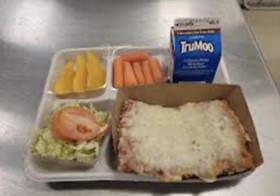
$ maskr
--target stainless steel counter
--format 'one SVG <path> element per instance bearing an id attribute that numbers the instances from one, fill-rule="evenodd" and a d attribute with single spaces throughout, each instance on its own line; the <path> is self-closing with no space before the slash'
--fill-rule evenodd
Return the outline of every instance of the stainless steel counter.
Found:
<path id="1" fill-rule="evenodd" d="M 0 147 L 0 194 L 5 195 L 87 195 L 91 194 L 100 195 L 160 195 L 175 195 L 179 194 L 192 195 L 264 195 L 275 196 L 280 194 L 280 188 L 279 184 L 280 174 L 279 162 L 280 132 L 277 128 L 280 120 L 280 107 L 279 96 L 257 48 L 236 1 L 232 0 L 227 1 L 223 0 L 210 1 L 206 0 L 189 0 L 157 1 L 145 0 L 95 1 L 85 0 L 81 1 L 71 0 L 0 0 Z M 204 185 L 192 184 L 167 185 L 123 182 L 118 183 L 102 182 L 64 183 L 47 184 L 33 182 L 25 176 L 23 162 L 28 130 L 31 129 L 34 121 L 52 56 L 56 50 L 71 47 L 84 47 L 131 44 L 140 45 L 153 45 L 168 46 L 170 26 L 176 17 L 206 17 L 208 16 L 219 16 L 223 21 L 223 53 L 231 81 L 241 85 L 244 92 L 258 132 L 260 142 L 264 157 L 264 164 L 248 177 L 239 181 Z"/>

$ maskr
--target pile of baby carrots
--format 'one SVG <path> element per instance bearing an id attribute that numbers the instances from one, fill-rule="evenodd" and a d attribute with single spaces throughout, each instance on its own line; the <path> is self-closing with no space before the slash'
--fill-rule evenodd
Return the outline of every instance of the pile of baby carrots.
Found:
<path id="1" fill-rule="evenodd" d="M 120 88 L 124 87 L 141 85 L 150 84 L 163 81 L 163 71 L 159 61 L 155 58 L 151 57 L 147 52 L 132 52 L 126 53 L 121 54 L 118 58 L 114 59 L 113 66 L 113 86 L 116 88 Z"/>

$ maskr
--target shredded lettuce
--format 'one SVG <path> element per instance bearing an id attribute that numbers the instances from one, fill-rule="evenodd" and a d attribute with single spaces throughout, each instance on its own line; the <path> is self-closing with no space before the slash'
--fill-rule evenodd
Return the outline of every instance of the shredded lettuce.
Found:
<path id="1" fill-rule="evenodd" d="M 31 146 L 31 153 L 36 156 L 40 156 L 46 158 L 64 160 L 72 160 L 84 163 L 89 163 L 93 161 L 95 159 L 99 152 L 99 142 L 94 140 L 77 143 L 73 142 L 74 143 L 69 143 L 62 141 L 56 139 L 52 137 L 52 134 L 50 129 L 43 129 L 45 130 L 40 130 L 34 135 Z"/>
<path id="2" fill-rule="evenodd" d="M 95 113 L 95 116 L 98 123 L 102 123 L 106 122 L 106 121 L 108 117 L 108 113 L 107 112 L 99 111 Z"/>
<path id="3" fill-rule="evenodd" d="M 88 110 L 94 114 L 98 122 L 102 124 L 106 123 L 108 116 L 108 112 L 99 111 L 95 110 L 92 104 L 86 105 L 79 104 L 78 102 L 74 102 L 69 104 L 62 104 L 54 108 L 50 113 L 46 119 L 43 128 L 38 130 L 33 136 L 31 144 L 31 153 L 35 156 L 39 156 L 44 158 L 64 160 L 70 160 L 79 162 L 84 163 L 90 163 L 94 161 L 99 153 L 99 149 L 101 138 L 96 138 L 90 141 L 76 142 L 67 142 L 55 139 L 52 134 L 52 119 L 53 113 L 67 106 L 75 106 L 82 107 Z"/>

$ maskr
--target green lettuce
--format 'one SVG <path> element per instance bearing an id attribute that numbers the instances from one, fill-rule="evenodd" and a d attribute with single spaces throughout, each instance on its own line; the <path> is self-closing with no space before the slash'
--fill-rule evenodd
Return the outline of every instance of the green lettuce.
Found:
<path id="1" fill-rule="evenodd" d="M 49 159 L 68 160 L 75 161 L 83 163 L 91 163 L 95 160 L 99 153 L 99 150 L 101 139 L 100 137 L 94 139 L 89 141 L 77 142 L 67 142 L 60 140 L 54 138 L 52 134 L 52 117 L 53 113 L 67 106 L 75 106 L 82 107 L 88 110 L 94 114 L 98 122 L 105 124 L 107 120 L 108 116 L 107 112 L 100 111 L 96 111 L 92 105 L 87 106 L 75 102 L 73 103 L 60 105 L 53 109 L 48 116 L 45 121 L 44 128 L 37 130 L 35 134 L 33 135 L 31 143 L 31 155 L 38 156 Z"/>
<path id="2" fill-rule="evenodd" d="M 71 160 L 84 163 L 89 163 L 95 160 L 95 159 L 99 152 L 99 142 L 94 140 L 89 141 L 77 142 L 72 142 L 70 143 L 59 140 L 56 139 L 52 137 L 52 134 L 50 129 L 42 129 L 44 130 L 39 130 L 34 136 L 32 140 L 31 147 L 31 151 L 32 155 L 39 156 L 46 158 L 64 160 Z"/>

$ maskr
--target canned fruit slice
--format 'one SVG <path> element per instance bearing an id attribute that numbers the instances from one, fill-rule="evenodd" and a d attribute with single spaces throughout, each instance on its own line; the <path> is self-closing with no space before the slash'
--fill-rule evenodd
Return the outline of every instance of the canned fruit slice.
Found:
<path id="1" fill-rule="evenodd" d="M 85 56 L 81 54 L 76 55 L 74 61 L 69 61 L 64 65 L 64 69 L 62 73 L 58 77 L 54 83 L 53 90 L 55 94 L 60 95 L 74 92 L 75 93 L 79 93 L 84 92 L 88 90 L 93 90 L 98 89 L 105 84 L 106 77 L 106 73 L 101 61 L 97 54 L 91 52 L 87 52 Z"/>

